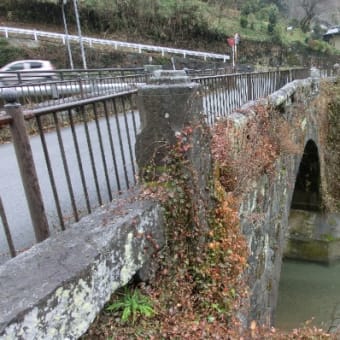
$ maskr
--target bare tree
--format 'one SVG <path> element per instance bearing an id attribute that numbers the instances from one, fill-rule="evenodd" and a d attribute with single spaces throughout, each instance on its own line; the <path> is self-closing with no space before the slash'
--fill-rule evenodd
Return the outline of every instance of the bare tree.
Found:
<path id="1" fill-rule="evenodd" d="M 303 32 L 307 32 L 310 28 L 310 25 L 312 20 L 316 15 L 318 10 L 318 6 L 322 3 L 323 3 L 323 0 L 299 0 L 300 5 L 303 10 L 304 13 L 302 18 L 300 21 L 300 26 Z"/>

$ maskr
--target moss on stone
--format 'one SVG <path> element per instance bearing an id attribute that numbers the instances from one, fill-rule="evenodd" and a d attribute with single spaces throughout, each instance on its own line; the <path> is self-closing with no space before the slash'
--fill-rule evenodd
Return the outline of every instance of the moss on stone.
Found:
<path id="1" fill-rule="evenodd" d="M 289 239 L 287 247 L 287 251 L 285 255 L 287 258 L 291 258 L 309 261 L 324 262 L 329 262 L 328 242 L 315 240 L 308 240 L 310 241 L 295 239 Z"/>

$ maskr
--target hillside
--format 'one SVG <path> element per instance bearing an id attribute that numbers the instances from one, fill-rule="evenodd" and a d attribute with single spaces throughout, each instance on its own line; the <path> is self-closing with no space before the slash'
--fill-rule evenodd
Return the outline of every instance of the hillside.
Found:
<path id="1" fill-rule="evenodd" d="M 117 40 L 152 44 L 220 53 L 231 53 L 231 49 L 226 42 L 227 37 L 233 36 L 237 31 L 241 36 L 238 63 L 271 66 L 307 66 L 313 63 L 324 65 L 330 65 L 336 62 L 337 52 L 321 40 L 322 32 L 320 25 L 321 16 L 326 17 L 329 25 L 339 22 L 339 5 L 336 0 L 320 0 L 310 14 L 303 6 L 304 0 L 277 0 L 273 1 L 263 0 L 179 0 L 103 0 L 99 1 L 83 0 L 78 2 L 83 35 L 87 35 Z M 64 32 L 60 5 L 58 0 L 3 0 L 0 5 L 0 11 L 3 15 L 2 24 Z M 113 63 L 124 66 L 124 58 L 103 51 L 100 58 L 90 56 L 94 67 L 105 67 Z M 73 5 L 71 0 L 64 7 L 69 33 L 77 34 Z M 300 24 L 307 21 L 303 16 L 308 12 L 310 17 L 309 30 L 305 33 Z M 51 53 L 57 65 L 65 65 L 67 61 L 58 57 L 62 52 Z M 14 54 L 2 54 L 0 65 L 8 62 Z M 49 59 L 50 46 L 46 50 L 40 48 L 37 53 Z M 36 52 L 25 50 L 24 54 L 30 56 Z M 292 31 L 287 31 L 287 25 L 292 26 Z M 306 3 L 313 3 L 317 0 L 310 0 Z"/>

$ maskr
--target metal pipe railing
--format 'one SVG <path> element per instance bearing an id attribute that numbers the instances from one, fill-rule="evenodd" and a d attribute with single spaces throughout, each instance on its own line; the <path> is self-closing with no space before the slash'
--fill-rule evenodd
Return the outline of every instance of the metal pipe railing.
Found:
<path id="1" fill-rule="evenodd" d="M 40 70 L 38 69 L 14 71 L 2 71 L 0 75 L 0 82 L 2 86 L 9 85 L 14 85 L 28 83 L 46 82 L 56 80 L 72 80 L 80 78 L 82 79 L 103 78 L 110 78 L 119 77 L 121 78 L 135 76 L 141 76 L 145 74 L 144 68 L 140 67 L 138 68 L 117 68 L 85 69 L 72 69 Z"/>
<path id="2" fill-rule="evenodd" d="M 34 162 L 30 143 L 26 128 L 25 127 L 24 116 L 20 104 L 17 103 L 17 98 L 15 92 L 7 89 L 5 96 L 6 103 L 5 108 L 7 115 L 11 117 L 11 122 L 10 126 L 12 138 L 21 177 L 27 200 L 37 242 L 41 242 L 49 236 L 49 229 L 40 188 Z"/>
<path id="3" fill-rule="evenodd" d="M 31 134 L 27 145 L 26 140 L 23 144 L 16 138 L 15 133 L 11 137 L 12 144 L 17 144 L 29 154 L 29 147 L 32 148 L 32 159 L 36 160 L 33 164 L 27 165 L 28 156 L 22 153 L 17 153 L 18 162 L 26 162 L 22 167 L 21 178 L 28 182 L 28 186 L 36 187 L 40 185 L 41 191 L 41 196 L 38 201 L 28 197 L 27 202 L 30 207 L 30 201 L 34 202 L 33 206 L 38 209 L 44 205 L 49 227 L 45 228 L 53 233 L 67 228 L 69 224 L 79 220 L 83 216 L 90 213 L 97 207 L 112 200 L 114 196 L 136 185 L 136 171 L 134 149 L 134 145 L 139 124 L 139 115 L 136 109 L 136 89 L 118 94 L 109 94 L 94 98 L 87 98 L 77 101 L 23 112 L 23 107 L 16 103 L 14 109 L 6 106 L 6 114 L 0 120 L 0 126 L 17 126 L 17 119 L 25 120 L 24 130 L 26 134 Z M 3 208 L 0 215 L 5 232 L 11 230 L 11 237 L 7 243 L 10 249 L 20 249 L 28 247 L 32 244 L 20 244 L 24 231 L 30 223 L 26 220 L 16 219 L 16 211 L 26 210 L 25 206 L 21 206 L 18 202 L 14 211 Z M 9 200 L 14 201 L 16 196 L 20 193 L 6 191 L 6 204 Z M 38 173 L 36 180 L 31 170 L 34 164 Z M 7 159 L 3 163 L 2 169 L 13 162 Z M 40 221 L 45 221 L 45 217 L 40 217 Z M 15 172 L 10 170 L 7 176 Z M 6 174 L 2 178 L 6 183 Z M 14 157 L 10 152 L 8 157 Z"/>
<path id="4" fill-rule="evenodd" d="M 9 127 L 16 125 L 19 116 L 22 126 L 25 118 L 25 126 L 19 129 L 25 129 L 26 137 L 17 138 L 14 129 L 8 140 L 15 144 L 21 144 L 21 151 L 17 152 L 18 161 L 29 158 L 26 153 L 30 146 L 33 154 L 32 164 L 22 164 L 23 180 L 35 188 L 40 183 L 41 197 L 37 193 L 38 203 L 33 204 L 40 208 L 44 206 L 49 226 L 46 230 L 45 237 L 48 229 L 51 233 L 65 229 L 70 224 L 104 203 L 112 200 L 115 195 L 136 185 L 136 170 L 134 147 L 140 123 L 140 118 L 136 106 L 137 89 L 117 93 L 100 90 L 93 96 L 86 97 L 86 87 L 88 83 L 84 82 L 83 99 L 80 94 L 76 100 L 53 101 L 49 106 L 37 107 L 24 111 L 22 106 L 13 103 L 6 107 L 5 114 L 0 115 L 0 135 Z M 277 71 L 196 77 L 191 80 L 201 83 L 204 111 L 211 126 L 218 117 L 225 116 L 248 101 L 264 97 L 277 90 L 290 81 L 308 76 L 310 70 L 287 70 Z M 30 246 L 26 244 L 18 245 L 27 229 L 27 219 L 20 217 L 16 220 L 17 211 L 26 210 L 15 197 L 22 194 L 1 188 L 0 215 L 11 256 L 15 255 L 16 249 Z M 11 163 L 7 158 L 14 157 L 11 151 L 5 153 L 12 144 L 8 143 L 0 146 L 2 165 L 0 169 L 0 178 L 6 182 L 12 177 L 16 169 L 7 169 L 7 165 Z M 36 178 L 31 169 L 34 164 L 38 174 Z M 15 209 L 7 208 L 10 202 L 15 202 Z"/>
<path id="5" fill-rule="evenodd" d="M 203 97 L 203 102 L 204 112 L 207 118 L 207 122 L 212 125 L 218 117 L 226 116 L 234 110 L 249 101 L 265 97 L 274 92 L 286 84 L 296 79 L 305 78 L 309 76 L 309 70 L 305 69 L 291 69 L 289 70 L 281 70 L 264 72 L 228 74 L 220 75 L 195 77 L 191 80 L 198 82 L 202 85 Z"/>
<path id="6" fill-rule="evenodd" d="M 230 59 L 230 55 L 197 51 L 180 49 L 158 46 L 112 40 L 103 39 L 88 37 L 82 37 L 83 43 L 91 47 L 96 46 L 109 46 L 117 49 L 118 47 L 131 49 L 142 53 L 143 51 L 156 52 L 161 53 L 161 55 L 170 54 L 180 55 L 184 57 L 191 56 L 203 58 L 204 60 L 208 59 L 216 59 L 223 60 L 224 62 Z M 3 26 L 0 26 L 0 32 L 4 33 L 5 38 L 9 38 L 10 34 L 15 35 L 23 35 L 37 41 L 38 37 L 46 37 L 60 41 L 65 45 L 66 39 L 65 34 L 48 32 L 36 30 L 22 29 Z M 66 36 L 70 42 L 79 42 L 79 36 L 71 35 Z"/>
<path id="7" fill-rule="evenodd" d="M 9 88 L 14 89 L 17 93 L 20 103 L 27 109 L 31 109 L 44 106 L 51 106 L 74 101 L 77 101 L 81 99 L 101 96 L 106 93 L 116 93 L 123 92 L 130 89 L 135 89 L 138 85 L 146 82 L 147 77 L 147 73 L 140 73 L 142 74 L 120 75 L 112 77 L 92 78 L 79 78 L 60 81 L 51 81 L 43 83 L 27 83 L 20 85 L 14 85 L 0 88 L 0 108 L 4 103 L 2 97 L 2 92 Z"/>

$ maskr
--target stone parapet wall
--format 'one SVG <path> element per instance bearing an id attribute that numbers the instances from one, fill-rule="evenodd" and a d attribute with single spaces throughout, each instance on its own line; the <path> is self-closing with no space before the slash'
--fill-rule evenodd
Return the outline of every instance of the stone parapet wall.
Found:
<path id="1" fill-rule="evenodd" d="M 247 239 L 249 251 L 248 268 L 246 275 L 250 291 L 249 315 L 245 317 L 249 322 L 255 320 L 260 324 L 272 325 L 274 321 L 283 252 L 288 232 L 288 221 L 295 184 L 303 150 L 308 140 L 312 140 L 319 146 L 319 139 L 315 108 L 312 104 L 318 95 L 319 91 L 319 80 L 310 78 L 305 80 L 297 80 L 287 85 L 267 98 L 247 104 L 228 117 L 232 127 L 228 132 L 235 153 L 235 157 L 247 151 L 244 147 L 245 143 L 241 136 L 248 136 L 249 123 L 256 113 L 256 106 L 261 105 L 267 108 L 268 113 L 277 111 L 290 125 L 296 116 L 300 116 L 296 130 L 295 143 L 301 147 L 301 153 L 290 153 L 286 151 L 280 153 L 273 166 L 273 171 L 269 174 L 263 174 L 255 179 L 247 179 L 246 191 L 242 197 L 240 212 L 242 231 Z M 301 106 L 307 109 L 301 111 Z"/>
<path id="2" fill-rule="evenodd" d="M 155 203 L 146 201 L 130 203 L 126 200 L 121 200 L 102 207 L 67 230 L 33 247 L 0 267 L 0 339 L 75 339 L 83 334 L 115 290 L 127 284 L 139 270 L 148 264 L 150 257 L 164 242 L 163 219 L 160 207 Z"/>

